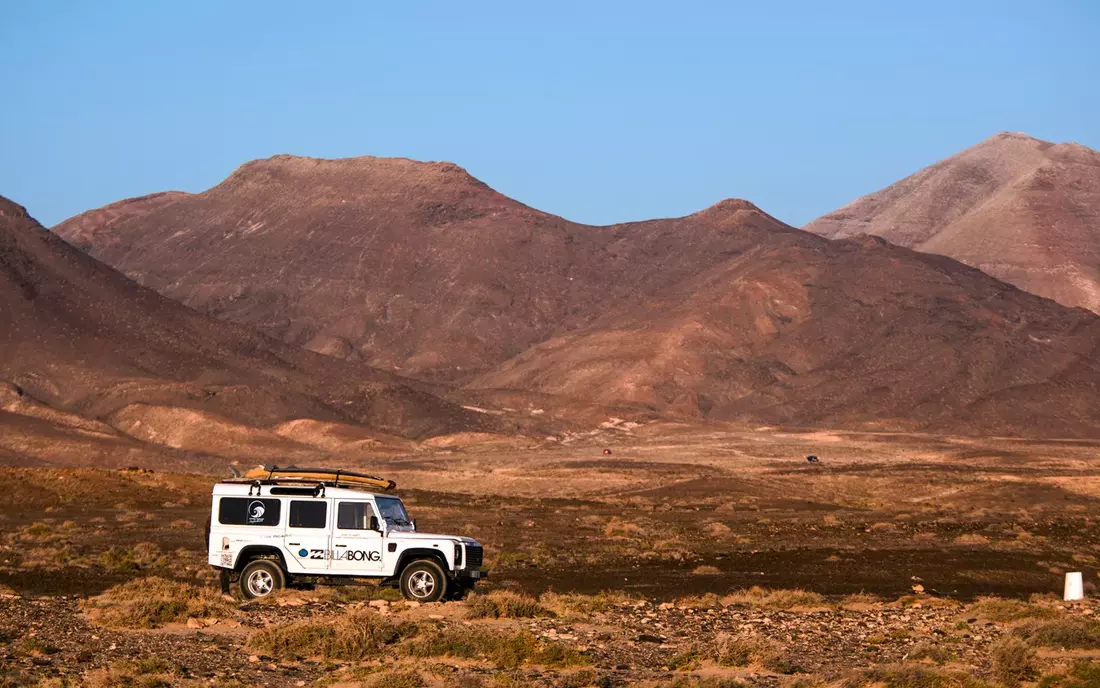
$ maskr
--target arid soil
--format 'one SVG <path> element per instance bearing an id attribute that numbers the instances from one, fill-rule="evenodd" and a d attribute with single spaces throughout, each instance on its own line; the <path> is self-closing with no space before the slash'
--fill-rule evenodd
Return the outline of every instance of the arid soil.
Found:
<path id="1" fill-rule="evenodd" d="M 214 475 L 79 469 L 2 469 L 0 582 L 12 595 L 0 601 L 3 669 L 15 681 L 66 675 L 113 685 L 158 675 L 171 685 L 213 680 L 278 685 L 344 680 L 379 685 L 419 685 L 405 670 L 413 668 L 431 685 L 475 685 L 507 679 L 546 685 L 616 685 L 638 681 L 720 686 L 734 680 L 756 685 L 787 685 L 792 681 L 877 682 L 875 671 L 901 671 L 887 685 L 916 685 L 912 671 L 931 672 L 948 683 L 958 674 L 996 683 L 1007 652 L 1039 652 L 1027 660 L 1038 675 L 1056 673 L 1100 645 L 1090 634 L 1091 603 L 1062 608 L 1048 596 L 1060 592 L 1064 571 L 1083 571 L 1090 593 L 1095 587 L 1100 543 L 1095 518 L 1100 479 L 1095 444 L 881 434 L 790 433 L 769 429 L 696 429 L 664 425 L 567 439 L 530 451 L 460 445 L 359 464 L 395 479 L 421 529 L 473 535 L 484 542 L 491 575 L 480 594 L 534 596 L 556 616 L 466 618 L 486 604 L 477 600 L 420 608 L 389 605 L 384 616 L 411 620 L 382 650 L 355 660 L 275 653 L 254 634 L 296 620 L 345 619 L 357 612 L 384 615 L 368 601 L 386 590 L 323 587 L 292 592 L 278 604 L 234 604 L 219 623 L 176 621 L 154 631 L 101 628 L 85 611 L 92 597 L 132 580 L 152 575 L 217 592 L 203 557 L 201 531 Z M 509 652 L 455 644 L 452 628 L 506 631 Z M 1039 595 L 1023 612 L 981 607 L 984 595 L 1023 601 Z M 1067 618 L 1072 628 L 1045 629 L 1026 625 Z M 806 592 L 745 593 L 751 587 Z"/>
<path id="2" fill-rule="evenodd" d="M 922 170 L 890 186 L 863 197 L 806 225 L 805 229 L 835 239 L 864 233 L 875 234 L 899 245 L 951 257 L 1020 288 L 1067 305 L 1100 312 L 1100 213 L 1100 153 L 1078 144 L 1045 142 L 1023 134 L 1004 132 Z"/>

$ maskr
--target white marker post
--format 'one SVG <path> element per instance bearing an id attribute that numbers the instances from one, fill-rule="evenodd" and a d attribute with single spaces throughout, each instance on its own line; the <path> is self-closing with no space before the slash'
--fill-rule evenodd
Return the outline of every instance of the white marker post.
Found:
<path id="1" fill-rule="evenodd" d="M 1070 572 L 1065 575 L 1064 596 L 1064 601 L 1077 601 L 1084 599 L 1083 581 L 1081 572 Z"/>

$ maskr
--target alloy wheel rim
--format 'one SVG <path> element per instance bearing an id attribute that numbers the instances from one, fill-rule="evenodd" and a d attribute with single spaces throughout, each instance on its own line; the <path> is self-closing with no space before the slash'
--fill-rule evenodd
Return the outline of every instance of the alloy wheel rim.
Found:
<path id="1" fill-rule="evenodd" d="M 410 576 L 409 585 L 410 590 L 414 597 L 422 598 L 430 596 L 434 591 L 436 584 L 433 576 L 428 571 L 416 571 Z"/>
<path id="2" fill-rule="evenodd" d="M 260 570 L 254 572 L 249 576 L 248 583 L 249 591 L 256 596 L 265 596 L 271 592 L 274 586 L 274 580 L 270 573 L 266 571 Z"/>

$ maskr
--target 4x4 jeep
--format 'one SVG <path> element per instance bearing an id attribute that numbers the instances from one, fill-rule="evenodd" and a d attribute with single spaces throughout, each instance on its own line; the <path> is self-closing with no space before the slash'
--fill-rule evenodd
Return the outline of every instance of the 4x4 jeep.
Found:
<path id="1" fill-rule="evenodd" d="M 214 485 L 208 541 L 208 563 L 221 570 L 224 588 L 236 579 L 244 598 L 264 597 L 296 580 L 367 578 L 379 580 L 384 585 L 398 585 L 406 599 L 424 602 L 461 598 L 484 574 L 481 570 L 484 548 L 475 540 L 466 537 L 419 533 L 399 497 L 354 488 L 338 481 L 260 480 L 225 481 Z"/>

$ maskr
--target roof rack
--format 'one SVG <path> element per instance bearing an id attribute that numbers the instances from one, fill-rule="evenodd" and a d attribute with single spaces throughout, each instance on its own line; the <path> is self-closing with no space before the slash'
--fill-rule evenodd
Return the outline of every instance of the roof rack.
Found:
<path id="1" fill-rule="evenodd" d="M 246 482 L 254 484 L 324 485 L 331 487 L 366 488 L 388 491 L 395 489 L 397 485 L 394 481 L 362 473 L 337 469 L 288 466 L 280 467 L 273 465 L 260 465 L 249 470 L 233 482 Z"/>

